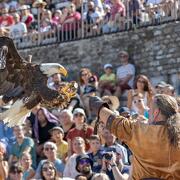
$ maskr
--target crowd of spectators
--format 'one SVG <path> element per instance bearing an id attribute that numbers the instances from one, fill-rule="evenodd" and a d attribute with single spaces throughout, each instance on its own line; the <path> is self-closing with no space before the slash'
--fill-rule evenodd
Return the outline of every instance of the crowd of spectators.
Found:
<path id="1" fill-rule="evenodd" d="M 79 89 L 75 98 L 73 98 L 66 109 L 47 109 L 39 105 L 33 109 L 31 113 L 26 119 L 23 125 L 10 128 L 1 122 L 0 141 L 0 179 L 17 180 L 43 179 L 50 180 L 65 178 L 74 179 L 87 179 L 96 180 L 98 179 L 109 180 L 131 179 L 131 167 L 133 154 L 126 144 L 115 136 L 107 129 L 103 125 L 100 121 L 97 125 L 96 121 L 97 117 L 90 111 L 89 102 L 89 98 L 96 95 L 102 98 L 116 114 L 127 118 L 131 121 L 138 121 L 144 123 L 151 123 L 152 117 L 150 110 L 152 99 L 155 94 L 165 94 L 176 98 L 178 104 L 180 107 L 180 102 L 179 98 L 176 94 L 175 89 L 172 85 L 162 81 L 153 87 L 148 77 L 141 74 L 136 77 L 134 65 L 129 63 L 128 59 L 129 55 L 126 51 L 119 52 L 119 60 L 121 64 L 117 69 L 114 69 L 112 64 L 104 64 L 104 70 L 99 78 L 89 68 L 82 68 L 79 73 Z M 47 82 L 48 88 L 57 89 L 63 82 L 59 74 L 55 74 Z M 125 91 L 127 95 L 127 105 L 122 107 L 121 100 L 121 96 Z M 3 104 L 1 100 L 1 111 L 4 111 L 11 106 Z"/>
<path id="2" fill-rule="evenodd" d="M 69 40 L 79 37 L 83 30 L 85 36 L 91 35 L 95 35 L 99 33 L 105 33 L 116 32 L 120 30 L 125 30 L 129 26 L 138 25 L 142 23 L 148 24 L 149 23 L 159 23 L 163 17 L 168 17 L 177 18 L 177 14 L 179 6 L 178 1 L 174 0 L 163 0 L 160 2 L 149 0 L 103 0 L 105 1 L 97 0 L 90 0 L 86 1 L 80 0 L 71 0 L 73 1 L 63 0 L 59 1 L 53 0 L 49 0 L 45 1 L 41 0 L 6 0 L 0 3 L 0 29 L 6 31 L 14 38 L 19 38 L 28 35 L 32 36 L 31 40 L 35 41 L 39 38 L 40 41 L 49 37 L 55 36 L 64 39 Z"/>

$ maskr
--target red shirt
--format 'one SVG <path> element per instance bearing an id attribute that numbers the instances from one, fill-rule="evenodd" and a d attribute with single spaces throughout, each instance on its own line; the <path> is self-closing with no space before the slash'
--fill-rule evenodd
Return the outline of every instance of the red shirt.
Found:
<path id="1" fill-rule="evenodd" d="M 5 16 L 0 16 L 0 26 L 5 27 L 10 26 L 14 24 L 14 20 L 12 16 L 11 15 L 7 15 Z"/>
<path id="2" fill-rule="evenodd" d="M 93 135 L 93 128 L 89 127 L 88 126 L 86 131 L 82 129 L 83 130 L 79 130 L 75 128 L 74 128 L 69 131 L 67 135 L 67 139 L 70 139 L 71 141 L 72 142 L 75 137 L 82 137 L 85 141 L 86 145 L 86 151 L 88 151 L 90 147 L 88 142 L 86 142 L 86 140 L 90 138 L 91 135 Z"/>
<path id="3" fill-rule="evenodd" d="M 76 23 L 80 22 L 81 16 L 82 15 L 78 12 L 75 12 L 74 14 L 67 16 L 65 20 L 62 25 L 63 27 L 63 31 L 69 31 L 78 29 L 78 24 Z M 72 20 L 73 21 L 69 22 L 70 18 Z"/>

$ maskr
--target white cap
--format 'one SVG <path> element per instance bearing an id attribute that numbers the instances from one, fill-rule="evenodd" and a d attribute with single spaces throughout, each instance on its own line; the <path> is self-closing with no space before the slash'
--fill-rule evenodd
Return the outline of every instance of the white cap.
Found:
<path id="1" fill-rule="evenodd" d="M 105 64 L 104 67 L 104 69 L 111 68 L 112 68 L 114 67 L 110 64 Z"/>
<path id="2" fill-rule="evenodd" d="M 74 108 L 73 115 L 79 114 L 79 113 L 84 115 L 86 117 L 84 109 L 80 108 L 76 108 L 75 110 Z"/>

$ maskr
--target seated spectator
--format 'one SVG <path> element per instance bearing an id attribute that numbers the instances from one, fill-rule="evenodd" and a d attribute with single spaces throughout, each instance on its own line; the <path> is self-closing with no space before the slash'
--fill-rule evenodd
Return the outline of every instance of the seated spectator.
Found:
<path id="1" fill-rule="evenodd" d="M 23 171 L 23 180 L 29 180 L 33 178 L 35 174 L 35 172 L 33 168 L 32 167 L 32 160 L 31 155 L 27 152 L 23 152 L 20 160 L 20 163 L 22 167 Z"/>
<path id="2" fill-rule="evenodd" d="M 58 122 L 58 118 L 56 117 L 52 114 L 46 109 L 41 107 L 41 108 L 38 109 L 36 114 L 35 119 L 34 127 L 33 127 L 36 143 L 36 152 L 39 157 L 43 157 L 43 144 L 50 139 L 50 134 L 47 132 L 51 129 L 55 126 L 56 126 Z"/>
<path id="3" fill-rule="evenodd" d="M 0 27 L 8 27 L 14 24 L 14 20 L 12 16 L 9 14 L 8 13 L 8 8 L 4 6 L 1 10 L 0 23 Z"/>
<path id="4" fill-rule="evenodd" d="M 0 180 L 5 180 L 8 176 L 8 162 L 5 160 L 6 148 L 4 144 L 0 142 Z"/>
<path id="5" fill-rule="evenodd" d="M 110 180 L 108 176 L 104 173 L 95 173 L 97 174 L 93 175 L 92 180 Z"/>
<path id="6" fill-rule="evenodd" d="M 155 93 L 158 94 L 163 94 L 163 91 L 164 87 L 168 84 L 166 82 L 162 81 L 160 81 L 155 87 Z"/>
<path id="7" fill-rule="evenodd" d="M 134 85 L 134 89 L 132 89 L 128 91 L 127 106 L 129 109 L 137 111 L 133 102 L 132 98 L 135 93 L 141 93 L 143 95 L 143 99 L 144 99 L 145 106 L 150 107 L 150 106 L 152 99 L 154 93 L 153 92 L 152 86 L 148 78 L 144 75 L 138 75 L 135 81 Z"/>
<path id="8" fill-rule="evenodd" d="M 127 164 L 128 162 L 127 149 L 117 142 L 116 143 L 116 138 L 113 134 L 112 135 L 108 129 L 104 128 L 103 131 L 103 137 L 105 141 L 105 145 L 103 146 L 103 150 L 107 152 L 112 152 L 110 151 L 117 152 L 117 148 L 119 153 L 121 150 L 121 155 L 122 157 L 123 163 Z"/>
<path id="9" fill-rule="evenodd" d="M 61 21 L 62 26 L 62 30 L 64 35 L 65 40 L 70 40 L 74 39 L 78 37 L 78 31 L 80 24 L 81 15 L 80 13 L 76 11 L 76 7 L 75 4 L 71 3 L 68 8 L 68 10 L 67 14 L 63 13 Z"/>
<path id="10" fill-rule="evenodd" d="M 51 139 L 54 143 L 55 141 L 55 143 L 57 147 L 57 157 L 63 161 L 64 163 L 65 161 L 66 156 L 67 158 L 68 152 L 68 144 L 67 142 L 63 140 L 64 134 L 64 132 L 62 128 L 60 127 L 56 126 L 51 129 L 49 131 L 51 135 Z"/>
<path id="11" fill-rule="evenodd" d="M 49 80 L 48 85 L 49 88 L 54 90 L 58 90 L 60 88 L 61 82 L 61 74 L 55 73 L 57 74 L 53 74 Z"/>
<path id="12" fill-rule="evenodd" d="M 149 109 L 145 104 L 143 96 L 141 93 L 135 93 L 133 96 L 133 101 L 137 114 L 138 112 L 138 118 L 137 116 L 136 120 L 143 121 L 147 122 L 147 121 L 149 117 Z"/>
<path id="13" fill-rule="evenodd" d="M 116 110 L 118 109 L 120 104 L 119 99 L 115 96 L 104 96 L 103 95 L 102 100 L 108 104 L 110 109 L 113 111 L 115 111 L 113 112 L 117 115 L 119 115 L 119 112 Z"/>
<path id="14" fill-rule="evenodd" d="M 107 95 L 112 95 L 114 93 L 115 89 L 116 80 L 116 76 L 113 72 L 113 66 L 110 64 L 106 64 L 104 65 L 104 69 L 105 73 L 104 74 L 100 76 L 99 81 L 99 85 L 98 83 L 100 94 L 100 96 Z"/>
<path id="15" fill-rule="evenodd" d="M 122 179 L 124 180 L 129 178 L 129 168 L 124 166 L 123 162 L 122 164 L 122 158 L 121 160 L 122 156 L 121 155 L 117 155 L 117 153 L 111 152 L 107 152 L 109 153 L 105 153 L 102 160 L 103 164 L 102 162 L 102 172 L 106 173 L 109 177 L 111 180 Z"/>
<path id="16" fill-rule="evenodd" d="M 174 96 L 175 96 L 175 89 L 172 85 L 168 84 L 163 88 L 163 93 L 167 95 Z"/>
<path id="17" fill-rule="evenodd" d="M 82 155 L 86 154 L 85 151 L 85 142 L 83 138 L 79 137 L 75 137 L 72 142 L 72 146 L 74 154 L 73 155 L 69 157 L 65 166 L 64 175 L 63 173 L 64 177 L 75 178 L 79 173 L 76 169 L 76 159 L 78 155 Z"/>
<path id="18" fill-rule="evenodd" d="M 16 140 L 15 144 L 12 145 L 11 152 L 9 159 L 9 164 L 15 163 L 19 161 L 24 151 L 25 152 L 29 152 L 31 154 L 32 160 L 32 165 L 35 169 L 36 165 L 36 157 L 35 150 L 34 141 L 29 137 L 24 136 L 23 126 L 15 126 L 14 128 L 13 126 L 14 135 Z"/>
<path id="19" fill-rule="evenodd" d="M 34 17 L 33 16 L 30 12 L 30 7 L 26 5 L 24 5 L 20 7 L 21 13 L 21 22 L 25 23 L 27 28 L 28 29 L 33 21 L 34 21 Z"/>
<path id="20" fill-rule="evenodd" d="M 79 90 L 80 92 L 79 93 L 81 97 L 84 93 L 84 91 L 85 87 L 89 84 L 89 79 L 92 75 L 92 73 L 90 69 L 86 68 L 81 68 L 79 75 L 79 87 L 80 89 Z"/>
<path id="21" fill-rule="evenodd" d="M 120 95 L 125 91 L 123 90 L 128 90 L 132 88 L 133 86 L 135 73 L 135 69 L 134 65 L 130 64 L 128 60 L 129 58 L 129 56 L 127 52 L 125 51 L 121 51 L 119 54 L 120 61 L 122 65 L 121 66 L 117 68 L 116 76 L 117 80 L 117 86 L 115 94 L 118 97 L 122 96 Z"/>
<path id="22" fill-rule="evenodd" d="M 56 167 L 54 165 L 51 161 L 45 160 L 47 161 L 44 161 L 41 167 L 41 169 L 40 173 L 43 180 L 60 180 L 59 176 L 58 176 Z"/>
<path id="23" fill-rule="evenodd" d="M 64 140 L 67 140 L 67 135 L 69 131 L 75 127 L 75 122 L 74 124 L 73 116 L 72 112 L 66 109 L 63 110 L 59 113 L 58 118 L 59 123 L 62 127 L 64 132 Z"/>
<path id="24" fill-rule="evenodd" d="M 100 139 L 98 135 L 93 135 L 89 138 L 90 144 L 90 153 L 88 154 L 89 158 L 93 161 L 92 171 L 96 173 L 99 173 L 101 171 L 102 165 L 103 151 L 101 150 L 101 146 Z"/>
<path id="25" fill-rule="evenodd" d="M 102 31 L 103 33 L 107 33 L 111 32 L 110 26 L 112 25 L 110 23 L 109 25 L 111 15 L 111 11 L 110 13 L 111 8 L 110 5 L 106 4 L 104 6 L 104 10 L 105 14 L 103 18 L 103 22 Z"/>
<path id="26" fill-rule="evenodd" d="M 86 146 L 86 151 L 90 150 L 89 149 L 89 145 L 88 141 L 89 137 L 93 134 L 93 128 L 87 125 L 86 122 L 86 116 L 84 110 L 81 108 L 76 108 L 73 113 L 73 117 L 75 124 L 75 128 L 71 129 L 68 133 L 67 138 L 69 146 L 70 147 L 72 147 L 69 150 L 69 155 L 72 155 L 73 151 L 72 146 L 72 142 L 75 137 L 81 137 L 85 140 Z"/>
<path id="27" fill-rule="evenodd" d="M 9 169 L 9 171 L 8 180 L 23 180 L 23 171 L 22 166 L 21 166 L 17 163 L 13 164 L 15 163 L 12 163 Z"/>
<path id="28" fill-rule="evenodd" d="M 61 160 L 57 158 L 57 147 L 55 143 L 51 142 L 47 142 L 44 144 L 44 148 L 43 150 L 44 154 L 48 161 L 52 162 L 57 170 L 57 174 L 60 178 L 61 177 L 63 176 L 64 166 L 64 165 Z M 35 178 L 38 179 L 38 178 L 42 178 L 41 175 L 41 170 L 42 166 L 46 160 L 41 160 L 38 165 L 37 169 L 36 170 Z"/>
<path id="29" fill-rule="evenodd" d="M 21 22 L 20 21 L 20 17 L 18 13 L 14 13 L 13 18 L 14 16 L 14 21 L 15 23 L 11 26 L 10 27 L 10 36 L 13 38 L 19 38 L 27 34 L 27 28 L 25 23 Z"/>
<path id="30" fill-rule="evenodd" d="M 77 155 L 76 162 L 76 170 L 81 174 L 86 177 L 87 177 L 88 180 L 92 180 L 91 179 L 94 174 L 92 171 L 93 163 L 93 162 L 89 157 L 88 155 L 79 155 L 78 157 Z"/>

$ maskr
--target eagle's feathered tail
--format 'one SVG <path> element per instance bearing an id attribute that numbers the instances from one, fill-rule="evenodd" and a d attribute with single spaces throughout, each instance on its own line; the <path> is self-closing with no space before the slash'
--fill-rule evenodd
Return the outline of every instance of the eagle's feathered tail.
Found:
<path id="1" fill-rule="evenodd" d="M 14 126 L 23 124 L 27 115 L 32 111 L 28 109 L 24 106 L 23 100 L 21 99 L 22 100 L 17 100 L 11 107 L 11 108 L 0 114 L 0 119 L 4 121 L 5 124 L 7 124 L 7 126 L 12 127 Z"/>

